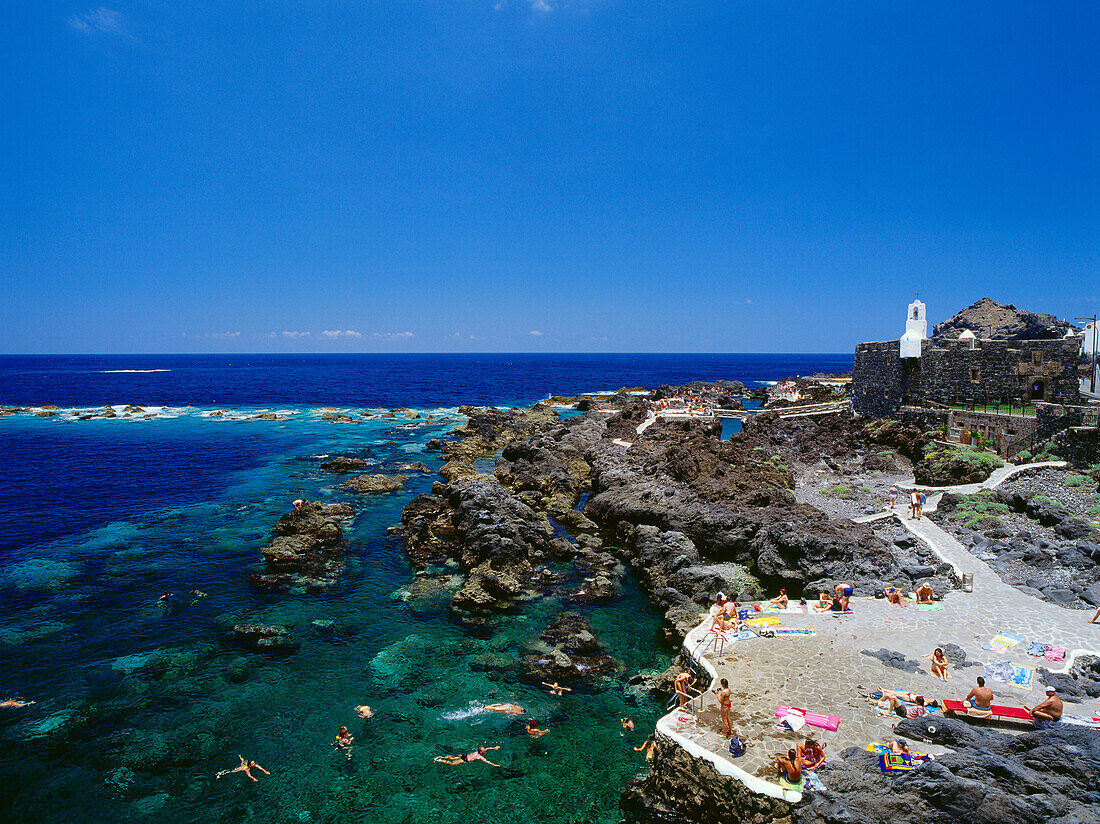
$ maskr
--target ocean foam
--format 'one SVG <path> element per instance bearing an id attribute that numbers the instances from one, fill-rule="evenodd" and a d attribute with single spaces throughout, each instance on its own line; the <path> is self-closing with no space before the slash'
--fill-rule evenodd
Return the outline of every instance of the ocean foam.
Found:
<path id="1" fill-rule="evenodd" d="M 116 370 L 101 370 L 99 374 L 119 374 L 123 373 L 132 374 L 139 374 L 163 372 L 170 372 L 170 369 L 120 369 Z"/>

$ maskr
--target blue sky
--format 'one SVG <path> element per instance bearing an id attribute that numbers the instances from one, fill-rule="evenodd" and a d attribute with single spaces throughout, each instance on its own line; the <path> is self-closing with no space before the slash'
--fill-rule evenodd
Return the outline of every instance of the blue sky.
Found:
<path id="1" fill-rule="evenodd" d="M 0 300 L 0 352 L 405 351 L 849 351 L 857 341 L 900 336 L 907 302 L 919 291 L 934 323 L 982 296 L 1071 317 L 1100 310 L 1100 3 L 1039 3 L 546 0 L 163 2 L 106 0 L 106 4 L 13 0 L 0 35 Z"/>

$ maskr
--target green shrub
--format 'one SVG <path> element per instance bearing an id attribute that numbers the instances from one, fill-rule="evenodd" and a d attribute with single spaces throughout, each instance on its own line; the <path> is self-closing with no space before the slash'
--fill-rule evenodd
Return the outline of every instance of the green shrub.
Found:
<path id="1" fill-rule="evenodd" d="M 871 487 L 864 485 L 863 485 L 859 487 L 861 491 L 868 494 L 873 493 L 873 489 Z"/>
<path id="2" fill-rule="evenodd" d="M 1091 485 L 1091 481 L 1092 479 L 1084 475 L 1071 475 L 1066 477 L 1063 482 L 1065 486 L 1074 488 L 1086 485 Z"/>
<path id="3" fill-rule="evenodd" d="M 1025 463 L 1031 461 L 1032 457 L 1032 453 L 1027 450 L 1021 450 L 1017 456 L 1019 460 Z"/>
<path id="4" fill-rule="evenodd" d="M 1030 500 L 1037 502 L 1037 503 L 1050 505 L 1059 508 L 1065 508 L 1065 505 L 1053 499 L 1046 495 L 1041 494 L 1032 497 Z"/>
<path id="5" fill-rule="evenodd" d="M 827 496 L 835 496 L 843 500 L 850 498 L 852 491 L 851 487 L 839 483 L 835 485 L 821 490 L 820 491 L 821 494 Z"/>
<path id="6" fill-rule="evenodd" d="M 880 450 L 877 454 L 883 457 L 893 457 L 893 450 Z"/>
<path id="7" fill-rule="evenodd" d="M 1003 523 L 1000 519 L 994 516 L 986 515 L 978 515 L 963 523 L 967 528 L 980 531 L 1002 527 Z"/>

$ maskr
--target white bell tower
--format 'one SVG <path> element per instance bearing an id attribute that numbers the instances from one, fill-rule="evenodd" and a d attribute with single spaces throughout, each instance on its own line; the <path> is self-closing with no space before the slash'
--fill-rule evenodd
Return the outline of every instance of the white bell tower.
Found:
<path id="1" fill-rule="evenodd" d="M 919 358 L 921 354 L 921 343 L 927 336 L 926 305 L 917 298 L 909 305 L 906 323 L 906 330 L 900 341 L 900 358 Z"/>

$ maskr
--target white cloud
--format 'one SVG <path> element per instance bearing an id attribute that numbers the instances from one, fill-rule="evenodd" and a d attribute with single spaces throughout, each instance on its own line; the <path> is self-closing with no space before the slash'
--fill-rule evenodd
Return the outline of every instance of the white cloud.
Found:
<path id="1" fill-rule="evenodd" d="M 67 21 L 70 27 L 85 34 L 100 33 L 119 36 L 128 36 L 125 26 L 125 18 L 120 12 L 104 7 L 100 7 L 81 14 L 73 14 Z"/>
<path id="2" fill-rule="evenodd" d="M 530 330 L 529 335 L 538 337 L 543 335 L 542 331 L 536 330 Z"/>
<path id="3" fill-rule="evenodd" d="M 554 5 L 548 0 L 528 0 L 533 11 L 543 13 L 548 13 L 554 10 Z"/>
<path id="4" fill-rule="evenodd" d="M 230 339 L 240 337 L 241 333 L 238 331 L 214 333 L 210 333 L 209 337 L 215 339 Z"/>
<path id="5" fill-rule="evenodd" d="M 325 330 L 320 333 L 321 337 L 329 340 L 341 338 L 361 338 L 364 336 L 360 332 L 353 330 Z"/>
<path id="6" fill-rule="evenodd" d="M 388 332 L 382 333 L 376 332 L 372 333 L 372 337 L 386 339 L 390 340 L 399 339 L 411 338 L 415 336 L 411 331 L 404 331 L 400 332 Z"/>
<path id="7" fill-rule="evenodd" d="M 486 339 L 484 336 L 478 336 L 473 334 L 469 334 L 469 339 L 475 341 L 482 341 Z"/>
<path id="8" fill-rule="evenodd" d="M 600 342 L 608 342 L 609 338 L 606 336 L 594 336 L 590 338 L 591 341 Z"/>
<path id="9" fill-rule="evenodd" d="M 282 337 L 294 339 L 295 338 L 301 338 L 310 336 L 311 333 L 307 331 L 282 331 L 281 333 Z"/>

